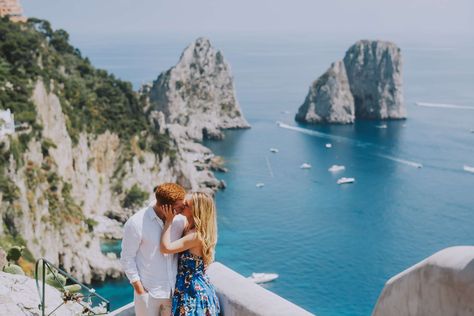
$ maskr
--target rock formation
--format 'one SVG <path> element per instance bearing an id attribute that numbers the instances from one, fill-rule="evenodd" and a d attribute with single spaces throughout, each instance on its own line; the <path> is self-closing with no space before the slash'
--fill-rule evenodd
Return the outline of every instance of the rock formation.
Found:
<path id="1" fill-rule="evenodd" d="M 401 119 L 406 118 L 406 110 L 403 103 L 401 54 L 399 48 L 394 44 L 389 42 L 361 40 L 352 45 L 346 53 L 344 60 L 333 63 L 329 70 L 313 83 L 305 100 L 295 117 L 296 121 L 311 123 L 351 123 L 356 119 Z"/>
<path id="2" fill-rule="evenodd" d="M 178 63 L 166 72 L 162 72 L 149 90 L 149 98 L 152 109 L 164 113 L 166 124 L 178 124 L 186 127 L 186 132 L 189 137 L 196 140 L 201 140 L 205 138 L 218 139 L 223 137 L 221 129 L 238 128 L 248 128 L 249 125 L 243 116 L 235 94 L 233 81 L 228 63 L 225 60 L 221 52 L 216 50 L 206 38 L 199 38 L 184 50 Z"/>
<path id="3" fill-rule="evenodd" d="M 312 123 L 352 123 L 354 120 L 354 100 L 351 93 L 343 61 L 339 61 L 332 64 L 328 70 L 311 85 L 309 92 L 303 104 L 300 108 L 296 116 L 297 121 Z"/>
<path id="4" fill-rule="evenodd" d="M 351 91 L 354 98 L 356 114 L 356 118 L 361 119 L 399 119 L 406 118 L 406 110 L 403 103 L 402 78 L 402 69 L 400 49 L 394 43 L 383 41 L 377 41 L 361 40 L 350 47 L 344 58 L 344 63 L 349 81 Z"/>

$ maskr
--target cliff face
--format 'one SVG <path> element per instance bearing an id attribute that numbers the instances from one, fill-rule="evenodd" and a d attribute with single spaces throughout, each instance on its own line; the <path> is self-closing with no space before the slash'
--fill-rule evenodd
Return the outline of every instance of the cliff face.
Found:
<path id="1" fill-rule="evenodd" d="M 74 49 L 69 46 L 64 31 L 53 32 L 46 21 L 31 21 L 35 27 L 21 28 L 0 20 L 0 34 L 6 29 L 10 34 L 11 46 L 0 42 L 0 58 L 11 72 L 0 78 L 0 90 L 8 92 L 0 95 L 0 108 L 11 107 L 18 121 L 26 127 L 0 140 L 0 216 L 4 224 L 0 226 L 0 246 L 15 242 L 26 246 L 31 259 L 44 257 L 71 273 L 81 281 L 102 280 L 107 276 L 117 277 L 122 273 L 117 259 L 101 254 L 100 239 L 104 237 L 121 238 L 121 224 L 135 211 L 153 199 L 152 190 L 158 183 L 177 182 L 189 190 L 206 190 L 211 193 L 223 187 L 223 183 L 216 179 L 212 171 L 215 167 L 214 156 L 210 150 L 189 137 L 188 126 L 166 123 L 164 113 L 151 108 L 146 96 L 131 90 L 131 84 L 116 79 L 102 70 L 97 70 Z M 23 54 L 32 54 L 29 58 L 17 58 L 10 61 L 10 48 L 13 44 L 18 46 Z M 22 64 L 26 71 L 16 72 L 13 63 Z M 192 112 L 196 117 L 203 108 L 196 108 Z M 228 106 L 231 113 L 241 112 Z M 229 119 L 219 127 L 231 124 Z"/>
<path id="2" fill-rule="evenodd" d="M 314 81 L 310 88 L 304 103 L 299 109 L 295 119 L 298 121 L 312 123 L 352 123 L 354 120 L 354 100 L 351 93 L 343 61 L 339 61 L 332 64 L 330 68 L 321 77 Z"/>
<path id="3" fill-rule="evenodd" d="M 402 66 L 400 49 L 394 43 L 383 41 L 375 41 L 361 40 L 350 47 L 344 58 L 344 62 L 348 77 L 351 91 L 354 97 L 356 113 L 356 118 L 367 119 L 400 119 L 406 117 L 406 110 L 403 103 L 402 78 Z"/>
<path id="4" fill-rule="evenodd" d="M 18 197 L 12 205 L 4 203 L 0 207 L 0 212 L 9 224 L 9 231 L 22 237 L 35 258 L 44 257 L 60 265 L 80 279 L 89 282 L 93 279 L 102 279 L 107 276 L 116 277 L 122 272 L 118 262 L 103 255 L 100 250 L 100 237 L 109 231 L 95 232 L 94 224 L 106 221 L 113 227 L 120 227 L 120 223 L 104 216 L 106 214 L 125 218 L 140 205 L 127 208 L 121 203 L 127 193 L 135 184 L 149 194 L 156 184 L 169 181 L 181 183 L 189 189 L 198 189 L 201 185 L 207 187 L 214 184 L 214 189 L 218 189 L 219 183 L 209 171 L 197 171 L 188 155 L 192 151 L 180 146 L 175 158 L 167 156 L 160 157 L 152 152 L 143 151 L 136 147 L 131 159 L 124 163 L 123 156 L 127 150 L 117 135 L 108 131 L 102 134 L 81 133 L 77 145 L 73 144 L 67 131 L 65 118 L 58 98 L 55 94 L 47 92 L 42 81 L 38 81 L 35 86 L 32 99 L 37 109 L 38 118 L 43 127 L 42 137 L 38 140 L 29 141 L 27 148 L 21 157 L 21 167 L 11 157 L 8 171 L 8 175 L 18 189 Z M 41 140 L 47 139 L 53 145 L 46 152 Z M 207 149 L 199 147 L 193 151 L 200 154 L 211 153 Z M 116 174 L 119 169 L 120 175 Z"/>
<path id="5" fill-rule="evenodd" d="M 235 128 L 248 128 L 249 125 L 243 116 L 235 94 L 233 81 L 229 66 L 221 52 L 216 50 L 206 38 L 199 38 L 184 50 L 178 63 L 173 67 L 160 75 L 149 90 L 148 95 L 152 109 L 164 113 L 166 123 L 175 124 L 186 126 L 186 133 L 191 139 L 200 140 L 207 138 L 222 138 L 222 129 Z"/>
<path id="6" fill-rule="evenodd" d="M 388 42 L 363 40 L 352 45 L 346 53 L 343 61 L 339 61 L 333 64 L 330 69 L 313 83 L 305 100 L 295 117 L 297 121 L 312 123 L 351 123 L 356 119 L 401 119 L 406 118 L 406 110 L 403 102 L 401 57 L 400 50 L 395 44 Z"/>

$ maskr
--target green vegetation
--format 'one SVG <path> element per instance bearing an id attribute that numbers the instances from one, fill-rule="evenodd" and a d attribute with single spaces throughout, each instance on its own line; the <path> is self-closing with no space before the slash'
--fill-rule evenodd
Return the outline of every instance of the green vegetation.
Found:
<path id="1" fill-rule="evenodd" d="M 87 218 L 85 221 L 86 224 L 88 228 L 88 231 L 91 232 L 95 229 L 93 228 L 98 225 L 98 222 L 95 220 L 91 218 Z"/>
<path id="2" fill-rule="evenodd" d="M 11 263 L 7 263 L 3 269 L 3 271 L 7 273 L 21 275 L 25 275 L 25 274 L 22 268 L 19 266 L 15 264 Z"/>
<path id="3" fill-rule="evenodd" d="M 136 184 L 134 184 L 131 189 L 127 192 L 125 197 L 122 201 L 122 205 L 124 208 L 128 208 L 138 206 L 140 206 L 145 202 L 149 195 L 148 192 L 144 191 Z"/>
<path id="4" fill-rule="evenodd" d="M 77 143 L 80 132 L 86 131 L 93 134 L 99 134 L 108 130 L 117 134 L 123 140 L 127 141 L 139 133 L 145 139 L 151 139 L 156 137 L 147 121 L 147 117 L 143 110 L 143 102 L 133 90 L 131 83 L 118 79 L 104 70 L 94 68 L 88 58 L 84 58 L 79 50 L 70 45 L 68 32 L 61 30 L 53 30 L 48 21 L 31 18 L 26 25 L 11 22 L 3 17 L 0 21 L 0 88 L 4 88 L 4 93 L 0 94 L 0 109 L 10 108 L 15 115 L 16 121 L 30 124 L 34 131 L 40 131 L 41 127 L 38 122 L 35 107 L 30 100 L 33 86 L 38 79 L 42 79 L 48 89 L 52 89 L 61 101 L 61 105 L 66 116 L 66 125 L 73 142 Z M 169 149 L 169 136 L 159 135 L 160 141 L 150 146 L 158 155 Z M 48 86 L 52 79 L 53 84 Z"/>
<path id="5" fill-rule="evenodd" d="M 6 170 L 9 163 L 10 151 L 5 148 L 5 143 L 0 142 L 0 190 L 3 194 L 3 201 L 10 203 L 16 200 L 19 196 L 19 189 L 8 176 Z"/>
<path id="6" fill-rule="evenodd" d="M 44 138 L 41 144 L 41 147 L 43 156 L 49 156 L 49 152 L 50 148 L 57 148 L 56 144 L 50 139 L 48 138 Z"/>
<path id="7" fill-rule="evenodd" d="M 13 238 L 7 235 L 0 239 L 0 249 L 8 249 L 6 258 L 8 262 L 4 267 L 0 267 L 4 272 L 12 274 L 23 275 L 27 274 L 31 275 L 32 264 L 34 260 L 29 251 L 23 246 L 24 242 L 23 240 Z M 22 258 L 23 254 L 25 254 L 25 258 Z"/>

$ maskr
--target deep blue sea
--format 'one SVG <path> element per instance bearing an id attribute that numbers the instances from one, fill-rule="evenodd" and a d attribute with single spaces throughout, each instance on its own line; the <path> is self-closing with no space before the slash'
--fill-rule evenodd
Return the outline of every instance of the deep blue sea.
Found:
<path id="1" fill-rule="evenodd" d="M 233 71 L 237 96 L 246 117 L 252 126 L 249 130 L 227 132 L 225 141 L 205 143 L 217 154 L 225 158 L 229 172 L 218 176 L 226 181 L 228 188 L 217 194 L 219 232 L 217 259 L 244 275 L 254 272 L 277 272 L 280 278 L 264 287 L 320 316 L 370 315 L 386 280 L 442 248 L 474 243 L 474 174 L 463 171 L 463 165 L 474 165 L 474 110 L 420 107 L 415 102 L 424 102 L 474 106 L 474 44 L 469 40 L 444 44 L 437 42 L 398 41 L 403 53 L 405 101 L 409 118 L 405 121 L 387 121 L 387 128 L 380 128 L 381 122 L 363 121 L 347 126 L 303 126 L 295 123 L 293 117 L 305 97 L 310 83 L 325 71 L 333 61 L 343 58 L 345 51 L 358 38 L 343 40 L 317 40 L 307 36 L 235 37 L 210 38 L 214 45 L 222 50 Z M 97 38 L 74 41 L 96 66 L 104 68 L 136 85 L 155 79 L 160 73 L 176 63 L 182 51 L 193 39 L 182 36 L 139 36 L 127 38 Z M 132 291 L 125 281 L 111 281 L 95 288 L 117 307 L 132 300 Z M 280 128 L 276 121 L 320 132 L 311 134 Z M 355 177 L 356 183 L 338 186 L 335 182 L 340 176 Z M 327 171 L 332 164 L 346 165 L 345 171 L 335 175 Z M 309 170 L 299 169 L 303 162 L 313 165 Z M 279 148 L 279 153 L 273 154 L 268 150 L 272 147 Z M 414 167 L 410 162 L 424 164 L 422 169 Z M 261 188 L 255 187 L 258 182 L 266 184 Z M 326 148 L 325 143 L 331 143 L 333 148 Z"/>

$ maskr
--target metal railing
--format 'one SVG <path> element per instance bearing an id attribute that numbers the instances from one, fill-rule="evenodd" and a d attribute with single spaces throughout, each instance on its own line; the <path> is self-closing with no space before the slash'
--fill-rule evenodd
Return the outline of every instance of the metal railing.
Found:
<path id="1" fill-rule="evenodd" d="M 40 300 L 39 308 L 42 316 L 53 315 L 61 306 L 73 304 L 77 308 L 82 308 L 79 312 L 83 315 L 104 315 L 109 313 L 110 309 L 110 302 L 95 292 L 95 290 L 87 287 L 69 274 L 56 266 L 44 258 L 41 258 L 36 261 L 35 268 L 35 276 L 36 284 Z M 59 290 L 61 294 L 62 303 L 55 307 L 50 312 L 46 314 L 46 283 Z M 65 285 L 69 280 L 71 284 Z M 98 299 L 98 303 L 93 301 Z"/>

